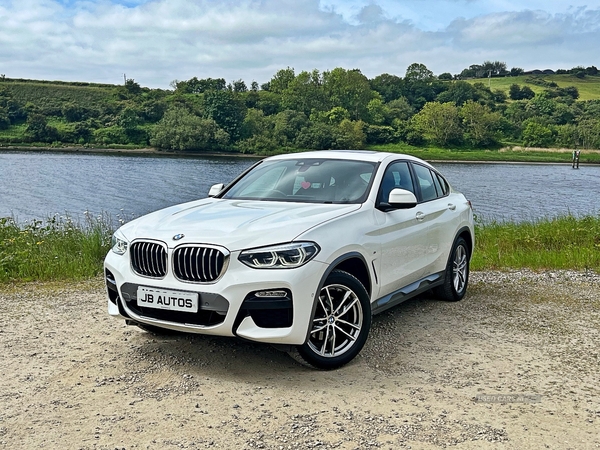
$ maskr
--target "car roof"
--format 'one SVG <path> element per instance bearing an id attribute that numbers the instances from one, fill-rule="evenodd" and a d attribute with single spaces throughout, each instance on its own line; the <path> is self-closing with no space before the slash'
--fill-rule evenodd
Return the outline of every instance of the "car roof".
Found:
<path id="1" fill-rule="evenodd" d="M 382 162 L 388 159 L 405 159 L 420 162 L 424 162 L 423 160 L 409 155 L 399 153 L 381 152 L 362 150 L 322 150 L 320 151 L 314 151 L 295 153 L 284 154 L 266 158 L 270 160 L 303 159 L 312 159 L 316 158 L 321 159 L 332 159 L 349 160 L 375 162 Z"/>

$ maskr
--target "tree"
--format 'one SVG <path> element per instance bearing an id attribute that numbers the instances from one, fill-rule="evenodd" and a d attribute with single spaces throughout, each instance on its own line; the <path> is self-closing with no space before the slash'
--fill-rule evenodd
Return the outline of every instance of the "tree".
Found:
<path id="1" fill-rule="evenodd" d="M 338 149 L 360 149 L 364 148 L 366 137 L 364 130 L 365 123 L 361 121 L 351 121 L 345 118 L 338 126 L 334 147 Z"/>
<path id="2" fill-rule="evenodd" d="M 567 86 L 563 88 L 558 88 L 559 93 L 562 95 L 570 97 L 576 101 L 579 97 L 579 92 L 576 86 Z"/>
<path id="3" fill-rule="evenodd" d="M 178 105 L 168 109 L 163 118 L 158 122 L 151 135 L 150 143 L 157 148 L 182 151 L 216 149 L 220 149 L 224 147 L 228 144 L 228 137 L 227 133 L 220 129 L 214 120 L 210 119 L 203 119 L 190 113 L 186 108 Z"/>
<path id="4" fill-rule="evenodd" d="M 522 68 L 518 67 L 512 67 L 510 71 L 510 76 L 518 76 L 523 74 L 524 72 L 524 70 Z"/>
<path id="5" fill-rule="evenodd" d="M 434 79 L 434 75 L 432 71 L 427 68 L 424 64 L 418 63 L 413 63 L 407 67 L 405 78 L 405 82 L 409 83 L 420 82 L 428 82 Z"/>
<path id="6" fill-rule="evenodd" d="M 526 86 L 521 87 L 520 85 L 516 84 L 511 84 L 509 88 L 509 95 L 512 100 L 530 99 L 534 97 L 535 93 L 530 87 Z"/>
<path id="7" fill-rule="evenodd" d="M 291 109 L 302 112 L 308 117 L 314 111 L 324 111 L 328 109 L 329 103 L 327 100 L 323 85 L 323 78 L 317 69 L 310 72 L 304 71 L 289 82 L 287 88 L 283 90 L 281 104 L 286 109 Z"/>
<path id="8" fill-rule="evenodd" d="M 439 93 L 447 89 L 447 83 L 440 82 L 434 77 L 433 72 L 428 69 L 425 65 L 418 63 L 412 63 L 407 69 L 404 81 L 404 95 L 412 106 L 418 110 L 422 108 L 425 103 L 434 101 Z"/>
<path id="9" fill-rule="evenodd" d="M 226 81 L 222 78 L 212 79 L 214 78 L 198 79 L 196 76 L 186 81 L 179 81 L 175 80 L 170 83 L 175 85 L 176 92 L 184 94 L 199 94 L 208 91 L 223 91 L 227 89 Z"/>
<path id="10" fill-rule="evenodd" d="M 549 147 L 553 142 L 553 135 L 551 129 L 539 123 L 532 119 L 529 119 L 524 122 L 524 126 L 522 134 L 524 145 L 531 147 Z"/>
<path id="11" fill-rule="evenodd" d="M 288 88 L 289 84 L 295 79 L 295 73 L 293 68 L 287 67 L 286 69 L 282 69 L 277 72 L 272 78 L 269 83 L 268 89 L 264 89 L 280 95 L 284 90 Z"/>
<path id="12" fill-rule="evenodd" d="M 132 95 L 139 95 L 142 91 L 142 89 L 140 85 L 133 79 L 127 79 L 125 83 L 125 88 L 128 93 Z"/>
<path id="13" fill-rule="evenodd" d="M 299 111 L 285 110 L 274 116 L 274 128 L 273 132 L 276 139 L 281 145 L 286 146 L 292 145 L 292 144 L 302 129 L 306 127 L 309 123 L 305 114 Z"/>
<path id="14" fill-rule="evenodd" d="M 507 71 L 507 67 L 505 62 L 497 61 L 485 61 L 482 66 L 482 69 L 484 73 L 484 77 L 489 76 L 500 75 L 504 75 Z"/>
<path id="15" fill-rule="evenodd" d="M 583 148 L 600 148 L 600 120 L 596 119 L 584 119 L 579 122 L 577 127 L 579 136 L 581 140 L 581 144 Z"/>
<path id="16" fill-rule="evenodd" d="M 367 106 L 368 114 L 368 121 L 370 124 L 381 125 L 385 124 L 389 121 L 391 114 L 390 110 L 384 103 L 381 99 L 377 98 L 370 101 Z"/>
<path id="17" fill-rule="evenodd" d="M 511 84 L 509 88 L 509 97 L 513 100 L 518 100 L 522 99 L 521 94 L 521 89 L 520 85 L 516 84 Z"/>
<path id="18" fill-rule="evenodd" d="M 48 125 L 46 117 L 42 114 L 34 113 L 28 116 L 27 120 L 26 135 L 33 142 L 45 142 L 50 143 L 56 141 L 58 138 L 58 132 L 56 128 Z"/>
<path id="19" fill-rule="evenodd" d="M 489 107 L 480 104 L 469 99 L 460 110 L 460 114 L 466 133 L 466 138 L 469 143 L 476 147 L 484 147 L 492 145 L 496 142 L 495 132 L 497 126 L 501 120 L 499 113 L 492 112 Z"/>
<path id="20" fill-rule="evenodd" d="M 535 94 L 535 92 L 528 86 L 523 86 L 521 89 L 521 98 L 524 99 L 530 99 L 534 98 Z"/>
<path id="21" fill-rule="evenodd" d="M 438 79 L 444 81 L 450 81 L 453 79 L 452 74 L 448 72 L 444 72 L 438 76 Z"/>
<path id="22" fill-rule="evenodd" d="M 265 116 L 262 110 L 251 108 L 248 109 L 243 122 L 241 134 L 241 139 L 247 139 L 253 136 L 270 134 L 272 130 L 272 120 Z"/>
<path id="23" fill-rule="evenodd" d="M 10 119 L 8 115 L 8 109 L 4 107 L 0 107 L 0 130 L 8 129 L 11 124 Z"/>
<path id="24" fill-rule="evenodd" d="M 241 129 L 245 114 L 245 105 L 241 99 L 232 92 L 227 90 L 209 90 L 204 93 L 204 99 L 203 103 L 204 109 L 204 118 L 214 120 L 218 126 L 228 133 L 230 139 L 233 143 L 240 137 Z"/>
<path id="25" fill-rule="evenodd" d="M 368 80 L 358 69 L 350 70 L 346 70 L 342 68 L 336 68 L 329 72 L 323 72 L 324 89 L 330 100 L 332 106 L 341 106 L 347 110 L 353 120 L 366 120 L 368 116 L 367 103 L 378 95 L 372 90 Z"/>
<path id="26" fill-rule="evenodd" d="M 462 131 L 460 125 L 460 118 L 458 109 L 454 104 L 450 103 L 429 102 L 425 104 L 421 111 L 413 117 L 413 121 L 416 128 L 421 131 L 426 138 L 431 141 L 442 146 L 446 146 L 450 144 L 459 142 L 462 138 Z"/>
<path id="27" fill-rule="evenodd" d="M 527 105 L 527 109 L 531 116 L 551 116 L 555 111 L 557 102 L 549 96 L 547 92 L 541 92 L 536 95 L 529 101 Z"/>
<path id="28" fill-rule="evenodd" d="M 336 132 L 336 128 L 334 125 L 330 125 L 320 122 L 316 122 L 302 129 L 296 138 L 294 143 L 296 148 L 303 149 L 312 149 L 319 150 L 330 149 L 334 147 Z"/>
<path id="29" fill-rule="evenodd" d="M 259 96 L 256 104 L 256 108 L 261 109 L 265 115 L 272 115 L 278 113 L 282 109 L 280 95 L 274 93 L 267 90 L 262 90 L 258 92 Z"/>
<path id="30" fill-rule="evenodd" d="M 5 113 L 6 113 L 11 124 L 14 124 L 18 122 L 27 118 L 27 112 L 25 108 L 19 102 L 14 99 L 13 95 L 10 91 L 3 87 L 0 90 L 0 108 L 4 109 Z"/>
<path id="31" fill-rule="evenodd" d="M 244 81 L 240 79 L 235 81 L 234 80 L 232 88 L 234 92 L 239 93 L 243 93 L 248 91 L 247 87 Z"/>
<path id="32" fill-rule="evenodd" d="M 388 103 L 401 97 L 404 91 L 404 83 L 401 77 L 384 73 L 369 81 L 372 90 L 378 92 L 381 96 L 384 102 Z"/>
<path id="33" fill-rule="evenodd" d="M 453 83 L 451 83 L 447 91 L 443 92 L 438 95 L 436 100 L 441 103 L 452 102 L 457 106 L 461 106 L 469 100 L 478 100 L 477 90 L 470 83 L 460 80 Z"/>

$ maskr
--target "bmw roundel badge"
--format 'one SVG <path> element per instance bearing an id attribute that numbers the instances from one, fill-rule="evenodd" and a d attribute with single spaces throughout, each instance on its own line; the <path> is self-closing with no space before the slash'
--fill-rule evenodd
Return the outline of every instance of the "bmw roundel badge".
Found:
<path id="1" fill-rule="evenodd" d="M 183 238 L 184 236 L 184 234 L 175 234 L 177 235 L 173 236 L 173 240 L 176 240 L 177 241 Z"/>

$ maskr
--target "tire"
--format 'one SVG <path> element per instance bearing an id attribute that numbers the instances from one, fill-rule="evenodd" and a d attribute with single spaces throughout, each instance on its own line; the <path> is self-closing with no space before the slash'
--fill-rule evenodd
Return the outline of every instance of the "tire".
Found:
<path id="1" fill-rule="evenodd" d="M 298 354 L 310 365 L 320 369 L 329 370 L 338 368 L 350 362 L 361 350 L 367 339 L 371 324 L 371 317 L 370 298 L 365 288 L 358 279 L 346 272 L 339 270 L 334 270 L 327 278 L 319 294 L 314 314 L 311 321 L 309 335 L 306 342 L 302 345 L 297 347 Z"/>
<path id="2" fill-rule="evenodd" d="M 470 254 L 469 247 L 464 238 L 460 237 L 454 242 L 444 275 L 444 283 L 433 291 L 441 299 L 447 301 L 460 301 L 465 296 L 468 284 L 469 272 Z"/>

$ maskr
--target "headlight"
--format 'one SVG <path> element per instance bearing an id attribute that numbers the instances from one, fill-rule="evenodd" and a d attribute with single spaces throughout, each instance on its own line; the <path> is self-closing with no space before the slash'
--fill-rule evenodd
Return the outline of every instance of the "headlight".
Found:
<path id="1" fill-rule="evenodd" d="M 299 267 L 306 263 L 316 256 L 320 249 L 316 243 L 310 242 L 298 242 L 246 250 L 241 252 L 238 258 L 241 262 L 250 267 L 260 269 L 271 268 L 282 269 Z"/>
<path id="2" fill-rule="evenodd" d="M 116 232 L 112 237 L 112 251 L 118 255 L 122 255 L 126 253 L 128 247 L 128 243 L 122 236 L 118 236 Z"/>

